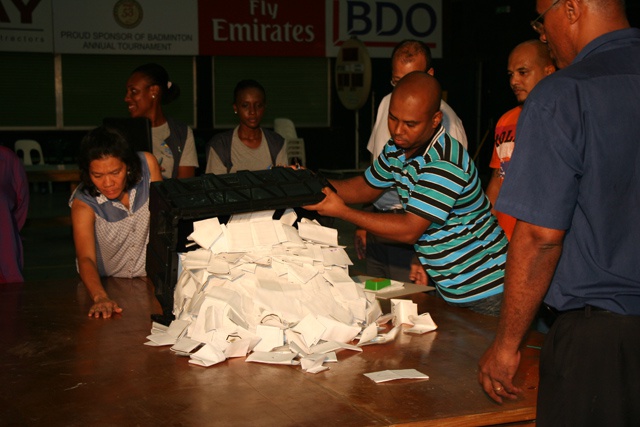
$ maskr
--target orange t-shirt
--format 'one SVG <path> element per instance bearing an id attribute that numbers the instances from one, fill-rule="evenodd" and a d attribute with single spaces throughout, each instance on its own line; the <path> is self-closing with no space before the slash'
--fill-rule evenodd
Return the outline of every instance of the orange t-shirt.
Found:
<path id="1" fill-rule="evenodd" d="M 491 169 L 499 169 L 501 182 L 504 180 L 515 145 L 515 137 L 517 122 L 520 114 L 522 110 L 522 106 L 518 106 L 507 112 L 500 118 L 496 125 L 494 149 L 490 163 Z M 505 232 L 507 239 L 510 240 L 516 221 L 515 217 L 496 211 L 498 223 Z"/>

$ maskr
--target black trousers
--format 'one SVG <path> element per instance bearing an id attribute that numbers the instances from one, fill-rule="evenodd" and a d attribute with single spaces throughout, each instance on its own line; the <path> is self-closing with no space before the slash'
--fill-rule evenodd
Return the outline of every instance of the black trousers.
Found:
<path id="1" fill-rule="evenodd" d="M 541 354 L 537 418 L 537 427 L 551 426 L 640 426 L 640 316 L 625 316 L 590 308 L 567 312 L 558 316 L 546 337 Z"/>

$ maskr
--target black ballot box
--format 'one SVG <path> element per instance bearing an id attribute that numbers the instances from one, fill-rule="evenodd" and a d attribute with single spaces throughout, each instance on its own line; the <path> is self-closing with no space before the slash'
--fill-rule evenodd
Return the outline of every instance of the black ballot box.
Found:
<path id="1" fill-rule="evenodd" d="M 149 205 L 150 213 L 150 230 L 146 258 L 146 267 L 147 275 L 154 284 L 156 296 L 161 304 L 165 318 L 170 318 L 173 307 L 173 297 L 178 271 L 178 253 L 196 249 L 197 245 L 186 246 L 191 242 L 186 239 L 193 231 L 193 222 L 218 216 L 220 223 L 226 223 L 231 214 L 268 210 L 281 210 L 280 214 L 287 208 L 294 208 L 319 202 L 325 197 L 321 189 L 329 184 L 322 176 L 305 169 L 299 170 L 282 167 L 267 170 L 245 171 L 224 175 L 206 174 L 198 177 L 183 179 L 169 179 L 151 184 Z M 318 215 L 313 212 L 297 209 L 299 215 L 309 216 Z"/>

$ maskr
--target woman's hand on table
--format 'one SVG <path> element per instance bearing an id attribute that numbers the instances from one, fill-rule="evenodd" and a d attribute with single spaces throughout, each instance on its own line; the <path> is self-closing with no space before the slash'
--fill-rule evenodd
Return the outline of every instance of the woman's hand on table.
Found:
<path id="1" fill-rule="evenodd" d="M 119 307 L 117 303 L 106 296 L 101 296 L 96 299 L 88 314 L 89 317 L 100 318 L 101 316 L 104 318 L 109 318 L 114 313 L 120 313 L 124 310 Z"/>

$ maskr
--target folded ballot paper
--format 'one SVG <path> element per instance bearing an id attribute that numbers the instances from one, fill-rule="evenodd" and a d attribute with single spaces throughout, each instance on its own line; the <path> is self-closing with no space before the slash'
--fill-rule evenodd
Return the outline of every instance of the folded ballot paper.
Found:
<path id="1" fill-rule="evenodd" d="M 192 364 L 209 367 L 233 357 L 246 357 L 246 362 L 299 365 L 304 372 L 315 373 L 328 369 L 326 364 L 337 361 L 335 351 L 362 351 L 362 346 L 389 342 L 395 339 L 403 319 L 417 315 L 417 310 L 398 302 L 393 329 L 385 334 L 379 334 L 376 321 L 383 314 L 373 293 L 367 292 L 348 275 L 348 266 L 352 264 L 343 247 L 338 246 L 337 231 L 304 218 L 294 228 L 295 218 L 294 210 L 289 210 L 278 220 L 273 219 L 273 211 L 254 212 L 232 216 L 226 224 L 221 224 L 214 218 L 194 222 L 194 232 L 188 237 L 197 248 L 179 255 L 180 269 L 174 295 L 174 320 L 169 327 L 154 323 L 146 346 L 169 346 L 177 355 L 188 356 Z M 348 343 L 359 337 L 357 346 Z"/>

